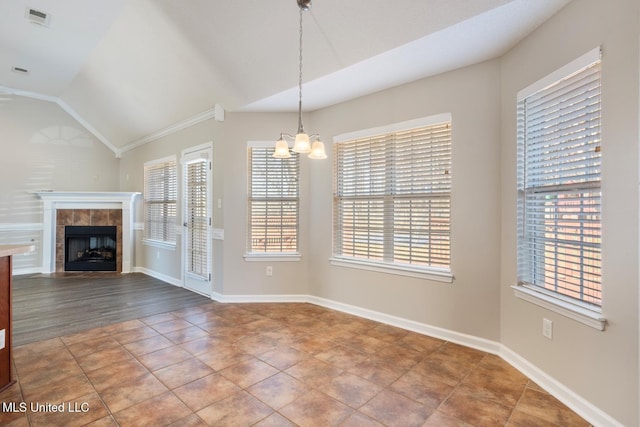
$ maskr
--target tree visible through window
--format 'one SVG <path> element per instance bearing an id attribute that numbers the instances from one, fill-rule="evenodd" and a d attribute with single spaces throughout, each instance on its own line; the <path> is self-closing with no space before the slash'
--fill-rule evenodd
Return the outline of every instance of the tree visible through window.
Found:
<path id="1" fill-rule="evenodd" d="M 299 155 L 295 153 L 288 159 L 273 158 L 274 147 L 250 146 L 248 150 L 249 168 L 248 209 L 248 238 L 247 247 L 249 253 L 266 253 L 275 254 L 282 253 L 293 254 L 298 252 L 299 185 Z"/>

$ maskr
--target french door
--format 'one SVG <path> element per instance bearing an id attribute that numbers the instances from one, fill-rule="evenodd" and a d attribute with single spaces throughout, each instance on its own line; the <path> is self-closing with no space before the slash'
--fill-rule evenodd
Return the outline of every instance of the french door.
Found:
<path id="1" fill-rule="evenodd" d="M 212 150 L 211 143 L 183 151 L 182 158 L 184 191 L 183 192 L 183 267 L 184 287 L 195 292 L 210 297 L 212 292 L 212 256 L 211 233 L 212 223 L 211 208 Z"/>

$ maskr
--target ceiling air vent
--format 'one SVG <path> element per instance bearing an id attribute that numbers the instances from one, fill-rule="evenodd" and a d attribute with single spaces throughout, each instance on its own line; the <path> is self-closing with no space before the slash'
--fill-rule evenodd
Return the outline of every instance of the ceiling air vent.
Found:
<path id="1" fill-rule="evenodd" d="M 28 74 L 29 72 L 29 70 L 21 67 L 13 66 L 12 69 L 13 72 L 20 74 Z"/>
<path id="2" fill-rule="evenodd" d="M 34 9 L 27 7 L 26 12 L 26 18 L 32 23 L 47 27 L 49 26 L 51 15 L 47 13 Z"/>

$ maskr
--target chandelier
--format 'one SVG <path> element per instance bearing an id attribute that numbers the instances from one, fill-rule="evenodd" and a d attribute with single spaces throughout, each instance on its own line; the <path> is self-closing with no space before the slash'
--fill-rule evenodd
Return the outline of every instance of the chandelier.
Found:
<path id="1" fill-rule="evenodd" d="M 279 158 L 289 158 L 291 155 L 287 139 L 294 141 L 293 152 L 305 154 L 308 153 L 308 157 L 312 159 L 326 159 L 327 156 L 325 152 L 324 145 L 320 139 L 318 134 L 306 134 L 303 127 L 302 114 L 302 61 L 303 57 L 302 53 L 303 29 L 303 11 L 308 11 L 311 7 L 311 0 L 297 0 L 299 11 L 299 69 L 298 92 L 299 96 L 298 109 L 298 129 L 295 136 L 287 133 L 281 133 L 280 138 L 275 145 L 275 151 L 272 157 Z"/>

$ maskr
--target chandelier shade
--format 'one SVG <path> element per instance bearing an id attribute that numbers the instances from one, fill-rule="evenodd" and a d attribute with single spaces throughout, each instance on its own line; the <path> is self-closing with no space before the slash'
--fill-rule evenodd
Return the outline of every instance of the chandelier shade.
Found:
<path id="1" fill-rule="evenodd" d="M 282 136 L 281 137 L 276 143 L 275 148 L 275 150 L 273 156 L 275 158 L 290 158 L 291 156 L 291 152 L 290 154 L 288 143 L 284 140 Z"/>
<path id="2" fill-rule="evenodd" d="M 325 152 L 324 143 L 318 139 L 312 144 L 311 151 L 308 157 L 312 159 L 325 159 L 328 157 L 327 156 Z"/>

